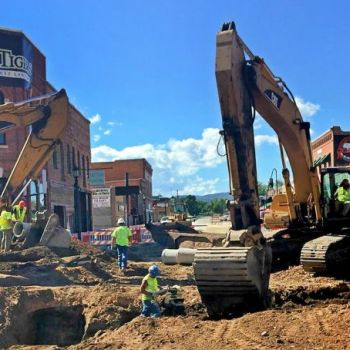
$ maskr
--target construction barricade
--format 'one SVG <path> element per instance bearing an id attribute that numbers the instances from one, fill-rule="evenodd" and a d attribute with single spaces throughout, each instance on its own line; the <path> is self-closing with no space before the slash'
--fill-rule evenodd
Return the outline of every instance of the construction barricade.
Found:
<path id="1" fill-rule="evenodd" d="M 111 228 L 107 229 L 102 229 L 93 231 L 89 233 L 88 238 L 83 238 L 83 235 L 82 240 L 87 242 L 95 246 L 100 246 L 101 248 L 110 249 L 112 242 L 112 234 L 115 228 Z M 147 230 L 144 225 L 134 225 L 129 227 L 132 233 L 132 243 L 135 244 L 150 242 L 154 242 L 150 231 Z"/>

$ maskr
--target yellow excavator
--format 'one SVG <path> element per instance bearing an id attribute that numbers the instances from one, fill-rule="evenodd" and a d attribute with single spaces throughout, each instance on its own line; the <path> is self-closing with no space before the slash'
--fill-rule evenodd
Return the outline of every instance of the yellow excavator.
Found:
<path id="1" fill-rule="evenodd" d="M 343 217 L 337 214 L 334 195 L 338 178 L 350 177 L 350 168 L 324 168 L 320 170 L 320 180 L 317 170 L 313 165 L 310 137 L 310 124 L 303 120 L 292 93 L 282 79 L 274 75 L 262 58 L 255 56 L 238 35 L 234 23 L 225 23 L 217 35 L 216 46 L 216 78 L 221 109 L 223 128 L 221 134 L 224 140 L 230 181 L 230 189 L 233 199 L 228 205 L 231 214 L 232 228 L 225 238 L 223 247 L 197 249 L 193 264 L 195 278 L 198 290 L 210 316 L 220 317 L 239 310 L 247 311 L 265 307 L 268 302 L 268 288 L 271 268 L 281 261 L 301 262 L 307 271 L 336 273 L 348 266 L 350 261 L 350 217 Z M 283 168 L 282 172 L 286 194 L 275 198 L 271 214 L 275 213 L 277 221 L 287 213 L 287 227 L 271 236 L 262 234 L 259 215 L 259 199 L 257 187 L 256 162 L 253 125 L 256 111 L 265 119 L 278 135 Z M 292 188 L 290 174 L 284 154 L 286 153 L 292 170 L 294 183 Z M 281 212 L 277 201 L 286 205 L 287 209 Z"/>
<path id="2" fill-rule="evenodd" d="M 45 166 L 50 158 L 55 148 L 60 141 L 60 137 L 64 132 L 68 122 L 69 108 L 69 102 L 66 92 L 62 89 L 61 91 L 19 102 L 10 102 L 0 106 L 0 134 L 12 128 L 24 127 L 28 127 L 28 135 L 23 147 L 11 172 L 6 181 L 1 186 L 1 196 L 7 198 L 10 205 L 15 205 L 31 182 L 39 178 L 42 170 Z M 27 225 L 18 223 L 14 226 L 14 233 L 16 237 L 24 239 L 23 248 L 27 248 L 39 243 L 40 244 L 53 247 L 68 248 L 70 244 L 70 236 L 68 232 L 59 226 L 59 221 L 57 215 L 53 214 L 49 215 L 49 210 L 45 213 L 38 213 L 36 221 Z"/>

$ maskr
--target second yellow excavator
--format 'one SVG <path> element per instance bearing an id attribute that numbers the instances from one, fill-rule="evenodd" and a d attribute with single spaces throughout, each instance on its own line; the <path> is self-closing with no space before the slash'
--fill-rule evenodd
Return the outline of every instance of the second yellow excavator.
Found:
<path id="1" fill-rule="evenodd" d="M 50 158 L 55 148 L 60 141 L 60 138 L 66 128 L 68 122 L 69 108 L 69 102 L 65 89 L 61 91 L 19 102 L 14 103 L 10 102 L 0 106 L 0 133 L 12 128 L 23 127 L 28 127 L 28 135 L 15 164 L 6 182 L 1 189 L 1 196 L 8 199 L 9 204 L 14 205 L 22 195 L 31 182 L 39 178 L 42 170 Z M 70 234 L 59 225 L 59 221 L 56 214 L 51 214 L 47 211 L 44 213 L 38 213 L 36 221 L 30 224 L 24 225 L 17 223 L 14 228 L 14 234 L 18 237 L 24 239 L 23 248 L 28 248 L 38 243 L 52 247 L 67 248 L 70 246 Z"/>
<path id="2" fill-rule="evenodd" d="M 197 249 L 193 264 L 196 283 L 203 302 L 211 316 L 223 316 L 239 309 L 246 311 L 266 306 L 268 302 L 268 289 L 271 266 L 283 262 L 299 262 L 301 252 L 301 263 L 307 271 L 340 273 L 344 271 L 350 262 L 350 217 L 343 217 L 336 209 L 334 194 L 337 182 L 341 178 L 350 177 L 350 168 L 323 168 L 320 172 L 320 178 L 317 170 L 313 165 L 310 137 L 310 124 L 303 120 L 292 93 L 282 79 L 273 74 L 262 58 L 255 56 L 238 35 L 234 23 L 223 24 L 222 30 L 217 34 L 216 49 L 216 78 L 221 108 L 223 127 L 222 134 L 225 144 L 231 192 L 233 199 L 229 204 L 232 227 L 225 240 L 223 247 L 215 248 Z M 253 126 L 256 110 L 276 132 L 280 145 L 283 169 L 282 173 L 286 193 L 284 198 L 287 206 L 287 227 L 271 236 L 262 235 L 259 214 L 259 198 L 257 188 L 256 162 Z M 285 153 L 287 154 L 292 172 L 294 185 L 292 189 L 290 173 L 286 165 Z"/>

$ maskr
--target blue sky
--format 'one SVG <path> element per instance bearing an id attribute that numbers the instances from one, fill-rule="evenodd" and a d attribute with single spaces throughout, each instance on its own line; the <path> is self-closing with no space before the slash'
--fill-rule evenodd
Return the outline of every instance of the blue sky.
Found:
<path id="1" fill-rule="evenodd" d="M 146 157 L 152 164 L 154 171 L 154 192 L 163 194 L 186 193 L 202 194 L 228 190 L 226 159 L 216 156 L 217 130 L 222 126 L 214 73 L 215 37 L 223 22 L 234 20 L 240 35 L 255 54 L 263 57 L 275 74 L 282 77 L 299 100 L 301 111 L 310 123 L 315 137 L 334 124 L 350 131 L 349 112 L 349 91 L 350 71 L 347 63 L 350 52 L 349 2 L 344 0 L 333 2 L 327 1 L 299 0 L 203 1 L 175 0 L 171 1 L 55 0 L 48 1 L 38 0 L 25 1 L 11 0 L 1 4 L 1 25 L 23 30 L 47 57 L 47 78 L 57 88 L 66 87 L 71 100 L 87 117 L 95 122 L 91 125 L 92 151 L 94 160 L 105 160 L 120 158 Z M 266 182 L 273 167 L 280 169 L 279 152 L 271 129 L 259 119 L 256 124 L 258 175 L 260 180 Z"/>

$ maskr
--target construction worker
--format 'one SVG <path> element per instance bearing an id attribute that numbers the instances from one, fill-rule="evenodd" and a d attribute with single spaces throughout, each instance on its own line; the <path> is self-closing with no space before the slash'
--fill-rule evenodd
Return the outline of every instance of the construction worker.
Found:
<path id="1" fill-rule="evenodd" d="M 27 210 L 25 201 L 21 200 L 18 205 L 13 206 L 12 219 L 15 222 L 24 222 L 26 216 L 26 212 Z"/>
<path id="2" fill-rule="evenodd" d="M 160 275 L 160 268 L 156 265 L 152 265 L 148 270 L 148 274 L 143 278 L 142 283 L 140 289 L 142 303 L 142 307 L 141 316 L 144 317 L 159 317 L 161 313 L 160 308 L 155 299 L 156 296 L 162 294 L 164 290 L 159 289 L 157 277 Z"/>
<path id="3" fill-rule="evenodd" d="M 336 196 L 338 201 L 342 203 L 343 205 L 342 215 L 345 216 L 349 213 L 350 209 L 350 187 L 349 180 L 347 179 L 343 179 L 341 183 L 336 192 Z"/>
<path id="4" fill-rule="evenodd" d="M 116 246 L 117 251 L 118 255 L 118 265 L 120 270 L 123 271 L 127 268 L 127 253 L 129 244 L 131 244 L 132 233 L 129 228 L 125 225 L 125 222 L 123 218 L 119 218 L 117 222 L 118 227 L 113 231 L 112 236 L 112 247 Z"/>
<path id="5" fill-rule="evenodd" d="M 8 208 L 7 201 L 5 198 L 0 198 L 0 220 L 1 242 L 1 249 L 8 251 L 10 248 L 11 243 L 12 239 L 13 230 L 12 225 L 13 227 L 12 220 L 12 214 L 10 209 Z"/>

